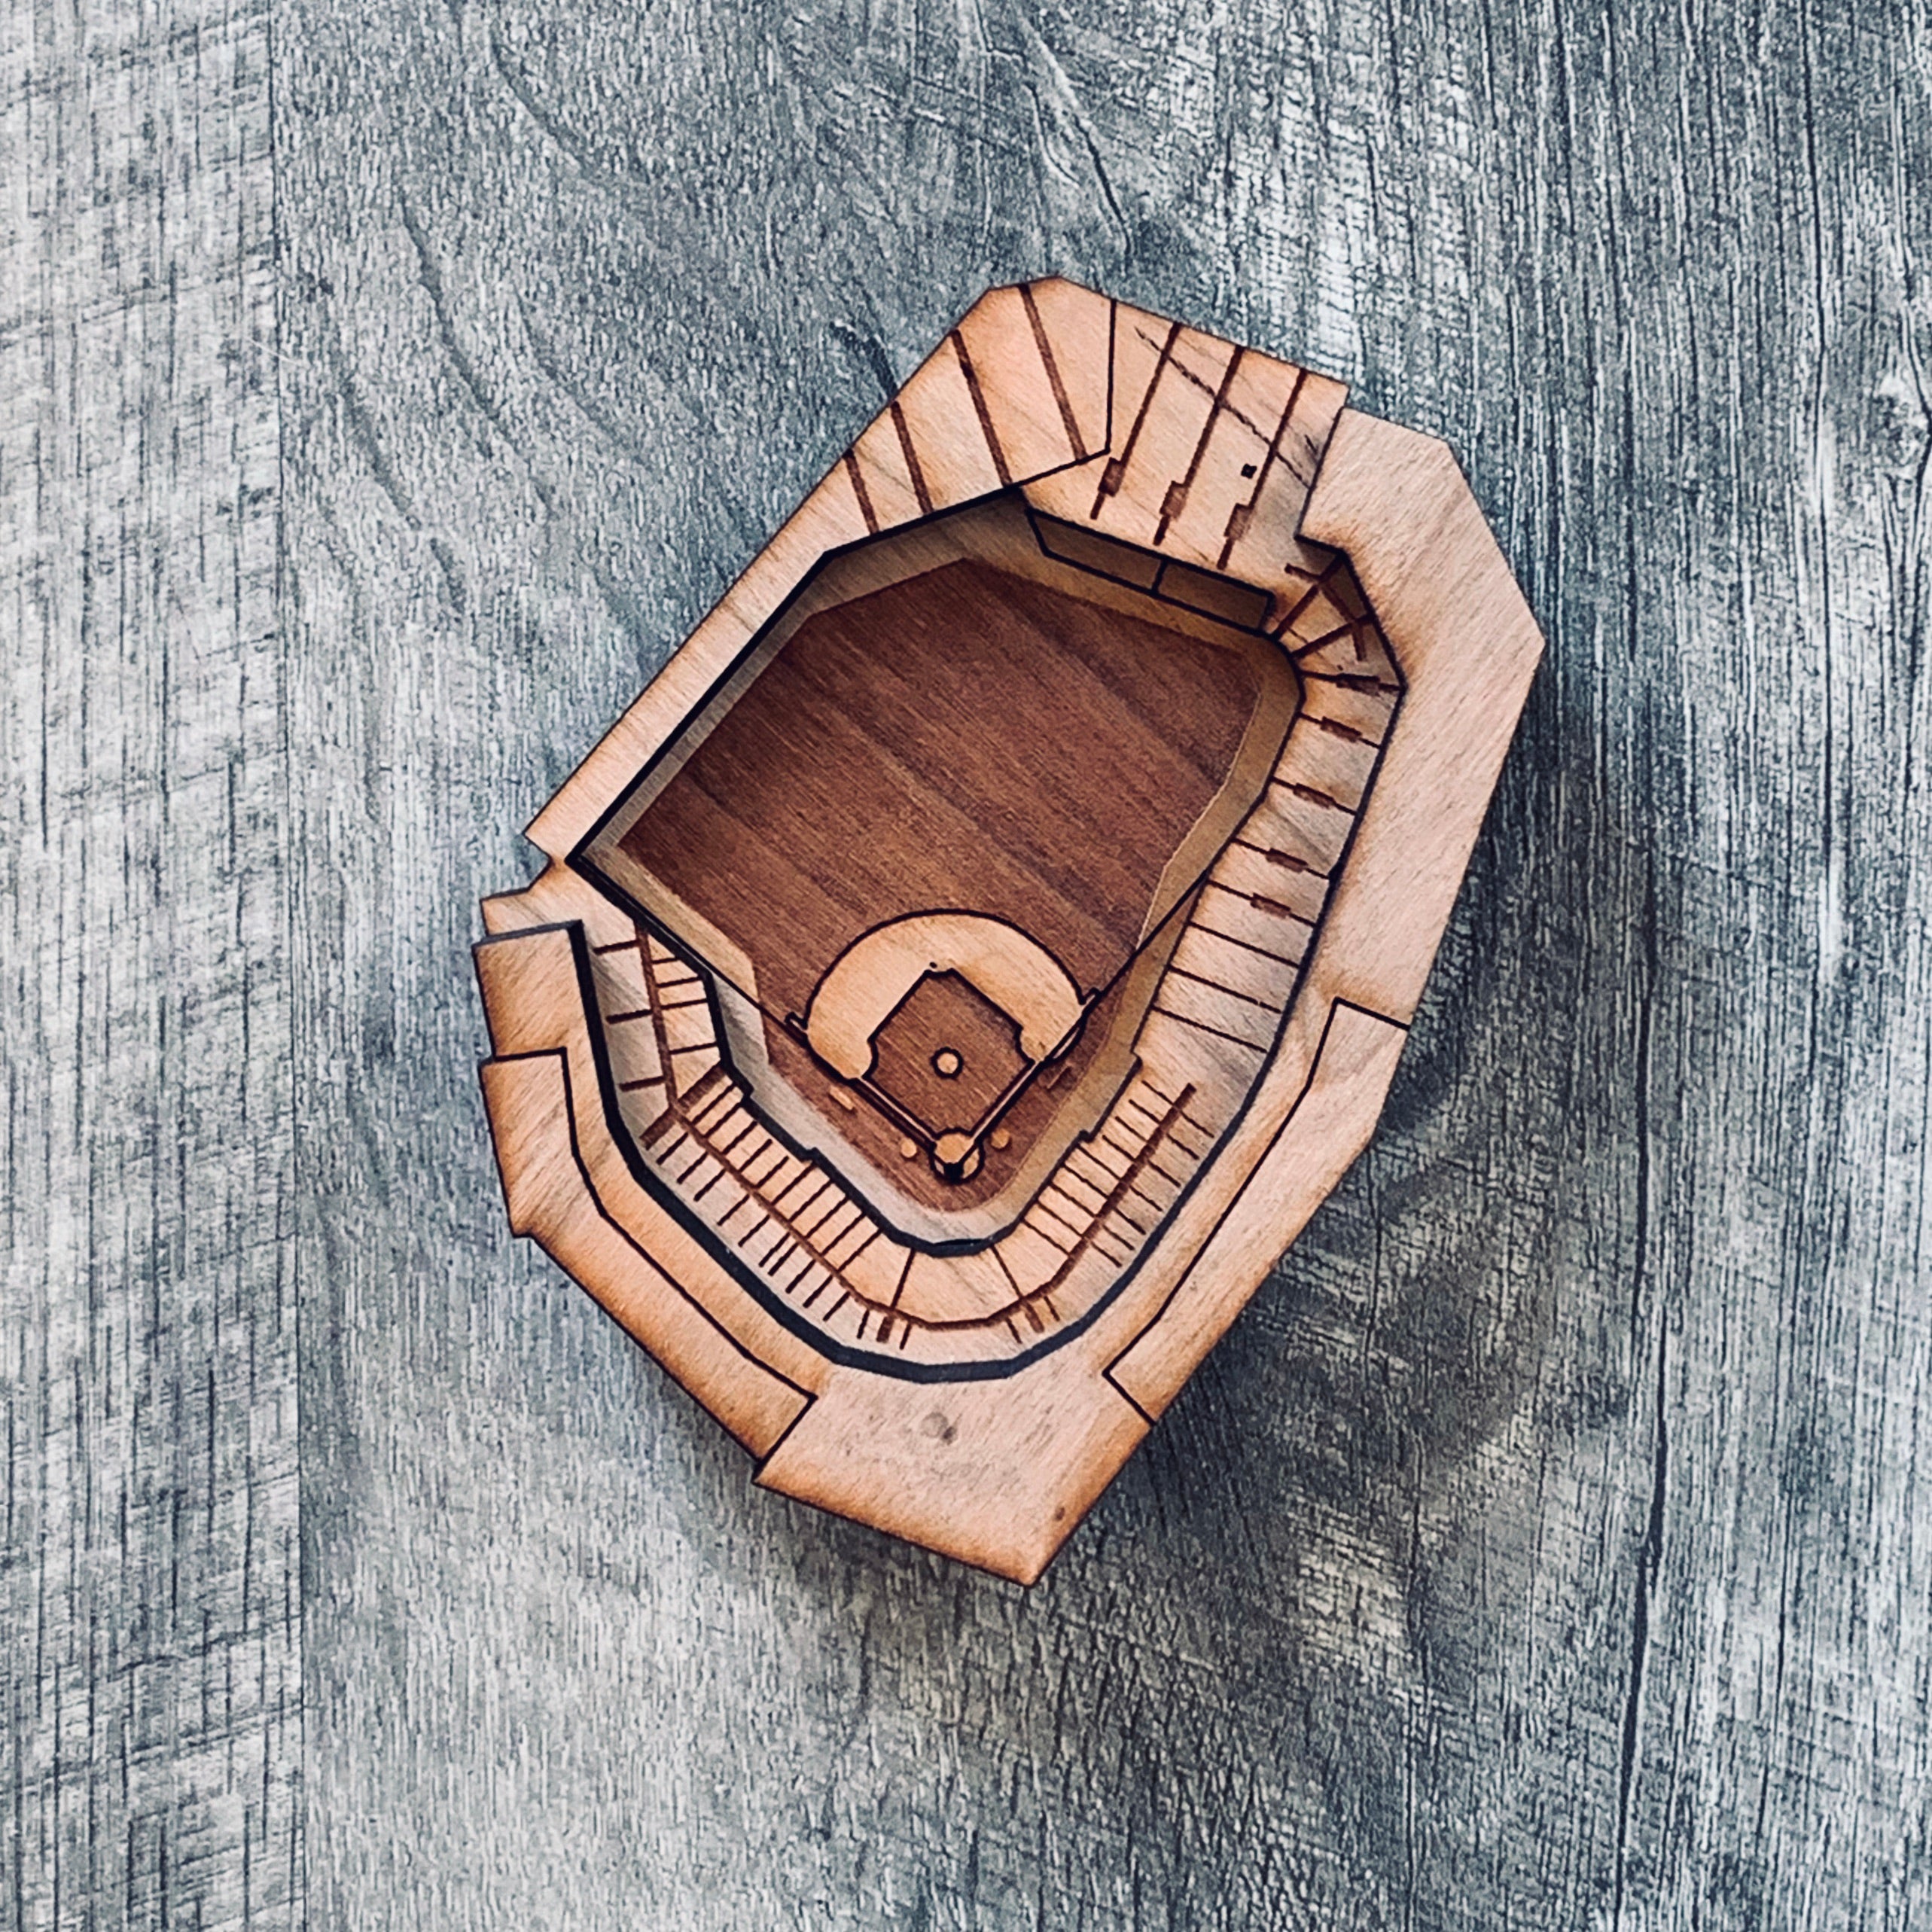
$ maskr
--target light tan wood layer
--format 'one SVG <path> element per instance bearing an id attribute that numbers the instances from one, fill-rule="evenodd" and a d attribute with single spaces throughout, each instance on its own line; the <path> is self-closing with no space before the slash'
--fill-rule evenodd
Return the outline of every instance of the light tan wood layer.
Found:
<path id="1" fill-rule="evenodd" d="M 567 1055 L 556 1053 L 486 1063 L 481 1076 L 512 1230 L 533 1239 L 752 1455 L 766 1455 L 807 1407 L 811 1395 L 755 1359 L 695 1302 L 602 1208 L 574 1151 Z"/>
<path id="2" fill-rule="evenodd" d="M 1348 410 L 1339 419 L 1303 521 L 1306 535 L 1345 552 L 1400 663 L 1408 692 L 1385 748 L 1374 791 L 1327 916 L 1318 971 L 1324 989 L 1401 1022 L 1412 1016 L 1464 873 L 1544 643 L 1537 626 L 1452 455 L 1443 442 Z"/>
<path id="3" fill-rule="evenodd" d="M 1062 284 L 992 292 L 950 334 L 532 827 L 559 861 L 712 690 L 707 733 L 764 668 L 745 646 L 827 552 L 913 522 L 935 543 L 940 512 L 1021 486 L 1040 550 L 1135 596 L 1266 629 L 1300 672 L 1302 699 L 1256 803 L 1199 873 L 1173 884 L 1176 926 L 1132 1043 L 1138 1064 L 1107 1115 L 1044 1176 L 1021 1221 L 982 1250 L 931 1254 L 900 1242 L 821 1157 L 773 1138 L 739 1087 L 712 1014 L 730 1008 L 730 986 L 638 931 L 561 866 L 487 912 L 492 931 L 584 913 L 584 970 L 563 932 L 479 952 L 500 1056 L 485 1074 L 516 1225 L 538 1237 L 757 1455 L 767 1486 L 1025 1582 L 1038 1573 L 1370 1137 L 1540 648 L 1540 637 L 1444 446 L 1346 410 L 1340 384 Z M 653 1190 L 663 1188 L 763 1273 L 748 1284 L 702 1245 Z M 940 1013 L 908 1024 L 922 1064 L 946 1045 Z M 852 600 L 822 574 L 787 622 Z M 607 1055 L 617 1098 L 607 1113 L 593 1041 Z M 722 797 L 729 788 L 694 763 L 690 778 Z M 818 1323 L 828 1354 L 795 1330 Z"/>
<path id="4" fill-rule="evenodd" d="M 575 1191 L 585 1195 L 591 1211 L 623 1232 L 638 1261 L 651 1257 L 649 1272 L 635 1268 L 616 1248 L 602 1248 L 588 1274 L 576 1275 L 647 1346 L 657 1315 L 683 1320 L 659 1291 L 666 1284 L 730 1338 L 747 1360 L 808 1391 L 822 1377 L 824 1359 L 774 1321 L 636 1180 L 614 1138 L 605 1112 L 571 937 L 567 929 L 549 928 L 484 942 L 474 953 L 497 1065 L 524 1063 L 531 1056 L 561 1056 L 569 1104 L 559 1111 L 544 1092 L 541 1129 L 507 1117 L 508 1144 L 492 1115 L 507 1196 L 534 1212 Z M 686 1384 L 708 1407 L 725 1394 L 705 1382 Z M 553 1211 L 543 1224 L 563 1224 Z"/>
<path id="5" fill-rule="evenodd" d="M 1146 1433 L 1147 1420 L 1098 1372 L 1089 1350 L 1072 1348 L 1049 1356 L 1019 1376 L 998 1381 L 919 1384 L 842 1368 L 829 1378 L 823 1394 L 759 1470 L 762 1485 L 1025 1584 L 1034 1582 Z"/>
<path id="6" fill-rule="evenodd" d="M 1111 1379 L 1151 1418 L 1160 1415 L 1371 1138 L 1406 1037 L 1406 1028 L 1357 1007 L 1344 1004 L 1333 1007 L 1306 1089 L 1159 1315 L 1110 1367 Z"/>

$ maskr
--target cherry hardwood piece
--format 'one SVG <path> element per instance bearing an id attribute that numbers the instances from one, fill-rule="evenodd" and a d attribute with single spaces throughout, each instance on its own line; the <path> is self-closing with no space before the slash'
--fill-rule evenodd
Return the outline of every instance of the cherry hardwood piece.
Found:
<path id="1" fill-rule="evenodd" d="M 1446 445 L 1348 409 L 1342 384 L 1057 280 L 988 293 L 873 422 L 529 827 L 550 864 L 527 890 L 488 900 L 477 958 L 493 1051 L 482 1073 L 512 1227 L 538 1242 L 755 1455 L 763 1484 L 1030 1583 L 1370 1138 L 1539 656 L 1540 633 Z"/>

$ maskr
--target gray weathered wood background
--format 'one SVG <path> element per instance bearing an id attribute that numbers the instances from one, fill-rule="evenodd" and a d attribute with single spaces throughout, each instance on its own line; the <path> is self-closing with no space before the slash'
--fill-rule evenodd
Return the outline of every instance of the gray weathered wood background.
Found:
<path id="1" fill-rule="evenodd" d="M 0 711 L 5 1155 L 0 1926 L 392 1927 L 1921 1927 L 1932 1924 L 1932 1361 L 1925 1187 L 1931 1090 L 1932 24 L 1924 0 L 1843 10 L 1732 0 L 1562 11 L 1522 0 L 11 0 L 0 40 Z M 531 870 L 518 828 L 868 415 L 983 285 L 1056 270 L 1348 377 L 1361 404 L 1453 440 L 1547 630 L 1551 649 L 1377 1142 L 1041 1586 L 1028 1594 L 753 1491 L 736 1449 L 536 1253 L 507 1239 L 476 1084 L 475 900 Z"/>

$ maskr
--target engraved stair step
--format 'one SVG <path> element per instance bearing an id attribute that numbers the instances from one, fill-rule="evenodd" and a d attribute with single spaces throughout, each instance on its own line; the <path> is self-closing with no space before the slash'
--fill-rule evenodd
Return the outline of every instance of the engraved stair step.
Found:
<path id="1" fill-rule="evenodd" d="M 1171 974 L 1161 983 L 1156 1010 L 1208 1031 L 1212 1035 L 1243 1044 L 1263 1053 L 1272 1045 L 1280 1023 L 1280 1013 Z"/>
<path id="2" fill-rule="evenodd" d="M 1098 528 L 1125 540 L 1151 546 L 1156 540 L 1169 488 L 1184 477 L 1191 465 L 1233 352 L 1231 346 L 1122 305 L 1117 324 L 1117 356 L 1124 346 L 1131 353 L 1138 379 L 1116 393 L 1117 429 L 1124 407 L 1131 446 L 1105 466 L 1089 513 Z"/>
<path id="3" fill-rule="evenodd" d="M 1378 689 L 1367 690 L 1331 680 L 1309 678 L 1303 681 L 1303 717 L 1344 727 L 1370 744 L 1379 745 L 1385 736 L 1394 707 L 1394 693 Z"/>
<path id="4" fill-rule="evenodd" d="M 1022 1222 L 998 1243 L 998 1258 L 1021 1294 L 1029 1294 L 1054 1278 L 1065 1262 L 1065 1254 L 1042 1236 L 1038 1230 Z"/>
<path id="5" fill-rule="evenodd" d="M 1254 499 L 1272 482 L 1271 453 L 1302 373 L 1296 367 L 1254 351 L 1242 351 L 1230 366 L 1221 396 L 1208 425 L 1192 477 L 1172 485 L 1164 506 L 1169 520 L 1161 547 L 1211 570 L 1223 571 L 1231 546 L 1230 526 L 1245 526 L 1251 519 Z"/>
<path id="6" fill-rule="evenodd" d="M 708 1002 L 700 1000 L 687 1007 L 660 1010 L 667 1046 L 674 1055 L 684 1050 L 713 1044 L 715 1038 Z"/>
<path id="7" fill-rule="evenodd" d="M 1271 782 L 1240 830 L 1243 842 L 1299 858 L 1324 879 L 1336 867 L 1354 824 L 1353 815 L 1330 803 L 1314 802 Z"/>
<path id="8" fill-rule="evenodd" d="M 1173 967 L 1279 1012 L 1291 992 L 1299 968 L 1236 944 L 1205 928 L 1192 924 L 1184 931 L 1173 958 Z"/>
<path id="9" fill-rule="evenodd" d="M 1312 928 L 1306 922 L 1294 916 L 1284 904 L 1262 894 L 1242 894 L 1210 882 L 1201 893 L 1191 924 L 1259 952 L 1277 963 L 1293 967 L 1305 955 Z"/>
<path id="10" fill-rule="evenodd" d="M 1210 876 L 1211 883 L 1224 891 L 1285 909 L 1287 916 L 1305 926 L 1312 926 L 1318 918 L 1327 895 L 1327 879 L 1306 866 L 1284 862 L 1269 850 L 1257 850 L 1250 844 L 1231 845 L 1223 854 Z"/>
<path id="11" fill-rule="evenodd" d="M 1376 747 L 1327 730 L 1312 718 L 1303 718 L 1294 725 L 1276 768 L 1276 780 L 1309 786 L 1353 812 L 1358 811 L 1376 760 Z"/>
<path id="12" fill-rule="evenodd" d="M 1150 1012 L 1137 1037 L 1136 1048 L 1146 1066 L 1174 1089 L 1191 1083 L 1197 1092 L 1188 1109 L 1190 1114 L 1213 1126 L 1230 1120 L 1249 1089 L 1262 1050 L 1222 1038 L 1154 1010 Z M 1192 1151 L 1199 1136 L 1189 1143 Z"/>

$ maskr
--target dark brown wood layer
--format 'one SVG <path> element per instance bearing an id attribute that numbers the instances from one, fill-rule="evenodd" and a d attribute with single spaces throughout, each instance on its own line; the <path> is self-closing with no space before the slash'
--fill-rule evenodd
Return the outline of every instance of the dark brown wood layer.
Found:
<path id="1" fill-rule="evenodd" d="M 1165 867 L 1227 775 L 1260 692 L 1242 656 L 975 562 L 961 561 L 809 618 L 623 838 L 623 850 L 742 946 L 754 964 L 766 1015 L 803 1014 L 821 977 L 860 934 L 891 919 L 939 909 L 980 912 L 1008 922 L 1044 944 L 1089 995 L 1108 985 L 1136 950 Z"/>

